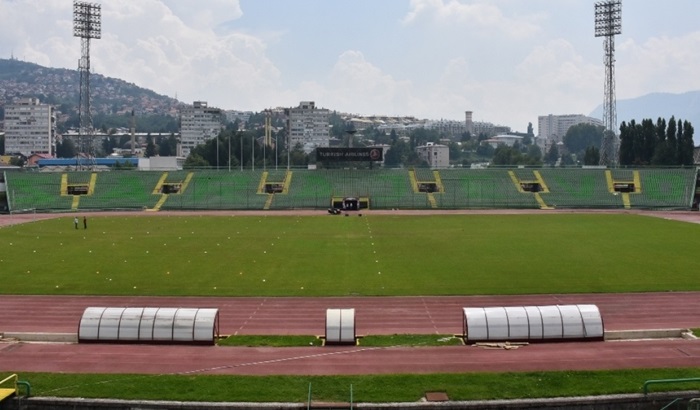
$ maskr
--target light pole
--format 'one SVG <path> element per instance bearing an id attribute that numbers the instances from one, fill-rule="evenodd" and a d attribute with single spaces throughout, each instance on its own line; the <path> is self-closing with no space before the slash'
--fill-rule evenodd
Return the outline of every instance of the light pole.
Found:
<path id="1" fill-rule="evenodd" d="M 217 172 L 219 169 L 219 140 L 218 136 L 215 137 L 216 149 L 216 166 Z"/>
<path id="2" fill-rule="evenodd" d="M 242 133 L 241 135 L 239 131 L 238 136 L 239 134 L 240 144 L 240 169 L 242 172 L 243 168 L 243 138 Z"/>
<path id="3" fill-rule="evenodd" d="M 265 128 L 264 126 L 265 132 L 263 142 L 263 165 L 266 170 L 266 148 L 268 144 L 271 144 L 271 127 L 272 111 L 273 110 L 269 109 L 265 111 Z"/>
<path id="4" fill-rule="evenodd" d="M 90 89 L 90 45 L 91 39 L 101 39 L 101 4 L 78 1 L 74 1 L 73 8 L 73 36 L 81 38 L 81 57 L 79 61 L 79 70 L 80 83 L 78 105 L 79 132 L 78 141 L 78 152 L 85 153 L 89 162 L 94 161 L 94 149 L 92 141 L 94 134 L 91 112 Z M 77 164 L 82 168 L 80 157 L 76 155 Z"/>
<path id="5" fill-rule="evenodd" d="M 619 143 L 616 131 L 617 123 L 615 88 L 615 35 L 621 34 L 621 15 L 622 11 L 621 0 L 607 0 L 595 3 L 595 37 L 604 37 L 605 69 L 605 90 L 603 119 L 605 130 L 600 153 L 600 165 L 612 166 L 617 164 L 618 158 Z"/>
<path id="6" fill-rule="evenodd" d="M 279 133 L 276 133 L 275 136 L 275 168 L 277 171 L 278 165 L 278 137 Z"/>

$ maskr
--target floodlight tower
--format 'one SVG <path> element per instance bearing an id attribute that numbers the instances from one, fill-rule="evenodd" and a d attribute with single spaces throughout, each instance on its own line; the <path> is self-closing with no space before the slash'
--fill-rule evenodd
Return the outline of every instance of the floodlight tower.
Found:
<path id="1" fill-rule="evenodd" d="M 615 35 L 621 34 L 621 0 L 608 0 L 595 3 L 595 37 L 604 37 L 605 67 L 605 92 L 603 121 L 605 129 L 600 156 L 600 164 L 608 166 L 617 164 L 618 159 L 618 139 L 616 130 L 617 126 L 615 86 L 615 71 L 614 67 Z"/>
<path id="2" fill-rule="evenodd" d="M 88 158 L 94 158 L 93 145 L 91 137 L 93 130 L 90 102 L 90 39 L 101 39 L 101 5 L 93 3 L 74 1 L 73 6 L 73 15 L 74 19 L 73 36 L 81 38 L 81 56 L 79 63 L 80 88 L 79 93 L 79 151 L 87 154 Z"/>

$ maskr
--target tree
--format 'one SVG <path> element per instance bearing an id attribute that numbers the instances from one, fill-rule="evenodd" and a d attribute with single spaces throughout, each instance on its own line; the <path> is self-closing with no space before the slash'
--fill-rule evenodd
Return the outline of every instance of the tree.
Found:
<path id="1" fill-rule="evenodd" d="M 298 143 L 293 149 L 290 153 L 289 159 L 290 165 L 297 166 L 301 166 L 309 164 L 309 156 L 303 150 L 302 144 Z"/>
<path id="2" fill-rule="evenodd" d="M 149 134 L 147 138 L 147 145 L 145 153 L 145 157 L 148 158 L 153 157 L 157 155 L 156 147 L 154 143 L 153 137 Z"/>
<path id="3" fill-rule="evenodd" d="M 683 163 L 683 156 L 684 158 L 683 152 L 684 148 L 683 139 L 683 131 L 684 125 L 680 119 L 678 119 L 677 124 L 676 147 L 676 158 L 677 164 L 682 165 Z"/>
<path id="4" fill-rule="evenodd" d="M 423 146 L 430 142 L 437 143 L 440 138 L 439 131 L 434 129 L 417 128 L 409 133 L 410 141 L 410 147 L 412 150 L 419 146 Z"/>
<path id="5" fill-rule="evenodd" d="M 517 148 L 512 147 L 502 144 L 500 144 L 495 150 L 494 156 L 492 161 L 494 165 L 513 165 L 521 163 L 521 157 L 522 155 Z"/>
<path id="6" fill-rule="evenodd" d="M 694 140 L 693 138 L 694 130 L 690 122 L 686 121 L 683 124 L 683 132 L 681 140 L 679 146 L 681 146 L 681 152 L 679 156 L 679 161 L 680 165 L 694 165 Z"/>
<path id="7" fill-rule="evenodd" d="M 167 157 L 168 156 L 175 156 L 177 153 L 177 139 L 172 132 L 169 137 L 165 138 L 166 137 L 160 137 L 157 141 L 158 151 L 158 155 Z"/>
<path id="8" fill-rule="evenodd" d="M 226 130 L 233 131 L 238 131 L 241 127 L 241 122 L 238 118 L 234 120 L 236 121 L 230 122 L 230 121 L 225 125 Z"/>
<path id="9" fill-rule="evenodd" d="M 663 141 L 662 143 L 657 145 L 655 151 L 654 155 L 652 158 L 652 165 L 663 166 L 671 165 L 674 163 L 676 155 L 675 151 L 667 141 Z"/>
<path id="10" fill-rule="evenodd" d="M 668 122 L 668 125 L 666 129 L 666 141 L 669 149 L 673 151 L 676 157 L 677 145 L 676 124 L 675 116 L 672 116 Z M 673 165 L 671 163 L 666 165 Z"/>
<path id="11" fill-rule="evenodd" d="M 196 153 L 190 153 L 186 159 L 183 167 L 186 169 L 198 168 L 203 167 L 208 167 L 210 164 L 206 160 Z"/>
<path id="12" fill-rule="evenodd" d="M 666 140 L 666 120 L 660 117 L 657 119 L 656 128 L 656 144 L 659 144 Z"/>
<path id="13" fill-rule="evenodd" d="M 567 153 L 561 156 L 561 164 L 562 166 L 566 166 L 575 165 L 576 163 L 572 155 L 573 154 Z"/>
<path id="14" fill-rule="evenodd" d="M 542 156 L 542 152 L 540 148 L 536 144 L 532 144 L 528 146 L 527 151 L 527 155 L 532 162 L 536 163 L 541 163 Z"/>
<path id="15" fill-rule="evenodd" d="M 72 158 L 76 156 L 77 152 L 75 146 L 73 142 L 70 138 L 63 138 L 63 141 L 56 144 L 56 157 L 61 158 Z"/>
<path id="16" fill-rule="evenodd" d="M 107 155 L 113 153 L 114 149 L 118 145 L 117 140 L 113 135 L 110 135 L 102 140 L 102 148 Z"/>
<path id="17" fill-rule="evenodd" d="M 342 139 L 346 133 L 346 122 L 335 111 L 329 115 L 329 123 L 331 135 L 332 136 Z"/>
<path id="18" fill-rule="evenodd" d="M 628 123 L 622 122 L 620 129 L 620 148 L 619 159 L 621 165 L 648 165 L 648 164 L 665 166 L 684 165 L 692 165 L 693 158 L 692 124 L 676 120 L 672 116 L 667 125 L 666 119 L 658 118 L 655 125 L 651 119 L 645 119 L 639 124 L 632 120 Z M 691 131 L 686 133 L 686 126 Z"/>
<path id="19" fill-rule="evenodd" d="M 22 156 L 14 156 L 10 158 L 10 165 L 15 166 L 22 167 L 25 165 L 26 161 L 26 159 Z"/>
<path id="20" fill-rule="evenodd" d="M 593 146 L 591 146 L 586 149 L 584 157 L 584 165 L 598 165 L 600 161 L 600 153 L 599 149 Z"/>
<path id="21" fill-rule="evenodd" d="M 495 150 L 491 144 L 479 144 L 477 148 L 476 147 L 476 152 L 477 156 L 484 158 L 492 158 L 495 153 Z"/>
<path id="22" fill-rule="evenodd" d="M 643 145 L 641 161 L 640 163 L 645 164 L 650 164 L 654 153 L 655 147 L 657 142 L 655 132 L 655 127 L 652 119 L 647 119 L 642 121 L 642 131 Z"/>
<path id="23" fill-rule="evenodd" d="M 620 126 L 620 135 L 619 160 L 621 165 L 627 165 L 632 164 L 634 158 L 633 147 L 633 141 L 634 137 L 633 133 L 634 125 L 634 120 L 632 120 L 629 125 L 625 122 L 624 120 Z"/>
<path id="24" fill-rule="evenodd" d="M 558 144 L 553 143 L 550 148 L 545 157 L 545 162 L 550 165 L 555 165 L 557 161 L 559 158 L 559 151 L 557 145 Z"/>
<path id="25" fill-rule="evenodd" d="M 396 130 L 392 129 L 390 133 L 390 145 L 395 143 L 398 139 L 398 135 L 396 132 Z"/>
<path id="26" fill-rule="evenodd" d="M 448 144 L 449 149 L 449 160 L 457 162 L 461 159 L 462 153 L 460 145 L 455 142 L 452 142 Z"/>
<path id="27" fill-rule="evenodd" d="M 587 147 L 592 146 L 600 148 L 603 138 L 604 127 L 591 124 L 582 123 L 570 127 L 563 138 L 564 145 L 571 153 L 583 153 Z"/>
<path id="28" fill-rule="evenodd" d="M 404 141 L 398 138 L 395 143 L 389 148 L 384 157 L 384 165 L 387 167 L 399 167 L 403 165 L 407 162 L 411 150 L 408 144 Z"/>
<path id="29" fill-rule="evenodd" d="M 535 145 L 527 146 L 527 153 L 523 154 L 517 144 L 512 147 L 501 144 L 495 150 L 492 161 L 494 165 L 537 165 L 541 164 L 540 157 L 541 159 L 541 150 Z"/>
<path id="30" fill-rule="evenodd" d="M 133 170 L 136 168 L 135 167 L 131 161 L 125 161 L 127 160 L 123 161 L 116 161 L 114 167 L 115 170 Z"/>

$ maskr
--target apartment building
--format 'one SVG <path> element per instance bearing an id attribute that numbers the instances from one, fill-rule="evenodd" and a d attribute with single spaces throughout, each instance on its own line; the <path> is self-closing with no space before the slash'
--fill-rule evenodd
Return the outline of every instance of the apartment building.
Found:
<path id="1" fill-rule="evenodd" d="M 5 131 L 5 152 L 10 155 L 19 153 L 27 157 L 33 154 L 43 154 L 54 155 L 55 151 L 56 121 L 54 107 L 46 104 L 41 104 L 38 98 L 23 98 L 14 103 L 5 107 L 5 117 L 4 121 Z"/>
<path id="2" fill-rule="evenodd" d="M 585 116 L 581 114 L 557 115 L 550 114 L 546 116 L 538 116 L 538 137 L 547 140 L 551 143 L 556 143 L 563 142 L 563 138 L 571 126 L 582 124 L 603 125 L 602 120 L 596 118 Z"/>
<path id="3" fill-rule="evenodd" d="M 511 132 L 511 128 L 507 126 L 497 125 L 489 122 L 477 121 L 473 121 L 473 111 L 465 111 L 465 131 L 474 136 L 484 135 L 489 138 L 500 134 L 506 134 Z"/>
<path id="4" fill-rule="evenodd" d="M 436 130 L 442 135 L 448 137 L 459 138 L 462 134 L 467 132 L 468 129 L 466 124 L 464 121 L 448 120 L 440 119 L 442 120 L 431 121 L 427 121 L 424 126 L 425 129 L 432 130 Z"/>
<path id="5" fill-rule="evenodd" d="M 206 101 L 194 101 L 193 106 L 183 108 L 180 113 L 181 147 L 180 156 L 188 156 L 193 149 L 197 146 L 205 143 L 209 140 L 218 136 L 222 129 L 222 123 L 223 117 L 221 109 L 209 107 Z"/>
<path id="6" fill-rule="evenodd" d="M 416 147 L 416 151 L 420 159 L 425 160 L 429 164 L 430 168 L 447 168 L 449 165 L 449 147 L 445 145 L 429 143 L 425 144 L 427 145 Z"/>
<path id="7" fill-rule="evenodd" d="M 242 123 L 247 123 L 252 115 L 253 115 L 253 111 L 225 110 L 224 113 L 227 122 L 233 122 L 238 121 Z"/>
<path id="8" fill-rule="evenodd" d="M 328 109 L 320 109 L 315 107 L 315 102 L 311 101 L 302 101 L 297 107 L 286 109 L 285 114 L 287 118 L 288 144 L 292 149 L 300 144 L 306 154 L 310 153 L 317 147 L 328 147 L 330 139 L 330 126 L 329 122 L 330 112 Z"/>

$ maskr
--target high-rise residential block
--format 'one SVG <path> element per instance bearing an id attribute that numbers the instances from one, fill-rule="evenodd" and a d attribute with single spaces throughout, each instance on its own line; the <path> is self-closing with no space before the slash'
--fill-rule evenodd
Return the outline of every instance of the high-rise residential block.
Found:
<path id="1" fill-rule="evenodd" d="M 330 126 L 329 122 L 330 114 L 330 110 L 316 108 L 314 101 L 303 101 L 296 107 L 291 108 L 284 110 L 287 117 L 288 145 L 293 150 L 297 145 L 301 146 L 305 153 L 309 153 L 318 147 L 328 147 L 330 139 Z"/>
<path id="2" fill-rule="evenodd" d="M 55 148 L 56 120 L 53 105 L 41 104 L 38 98 L 24 98 L 5 107 L 5 152 L 9 154 L 20 154 L 27 156 L 34 154 L 43 154 L 54 155 Z"/>
<path id="3" fill-rule="evenodd" d="M 589 124 L 602 126 L 603 124 L 602 120 L 596 118 L 585 116 L 581 114 L 557 115 L 538 116 L 538 137 L 542 138 L 554 143 L 563 142 L 563 139 L 570 127 L 579 124 Z"/>
<path id="4" fill-rule="evenodd" d="M 188 156 L 195 147 L 206 142 L 211 139 L 217 137 L 222 129 L 222 109 L 209 107 L 206 101 L 195 101 L 192 106 L 181 109 L 181 156 Z"/>

